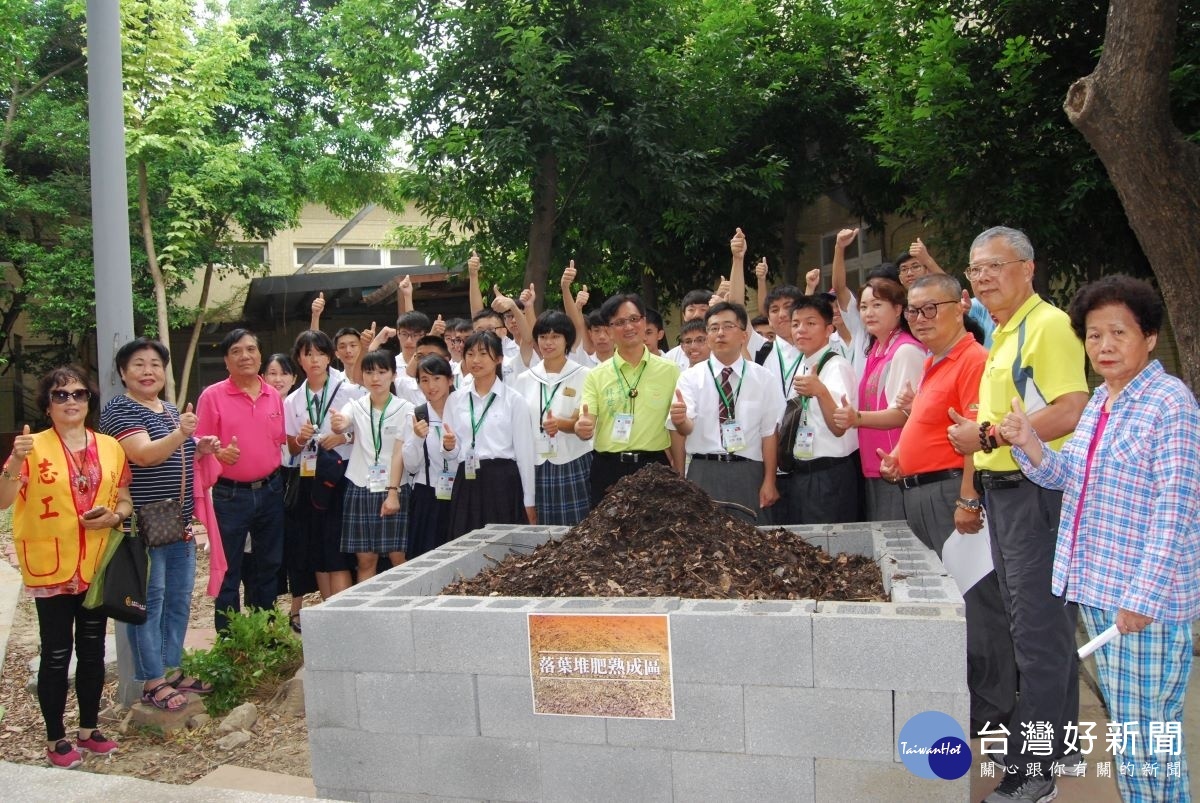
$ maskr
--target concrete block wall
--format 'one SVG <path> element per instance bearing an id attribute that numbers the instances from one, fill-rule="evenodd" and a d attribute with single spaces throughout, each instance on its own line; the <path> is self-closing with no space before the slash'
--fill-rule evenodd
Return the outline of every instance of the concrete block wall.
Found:
<path id="1" fill-rule="evenodd" d="M 446 583 L 472 574 L 512 551 L 528 551 L 566 529 L 493 524 L 303 612 L 307 712 L 314 782 L 321 797 L 363 801 L 454 800 L 533 801 L 611 800 L 934 801 L 967 799 L 970 781 L 929 781 L 914 777 L 899 763 L 895 737 L 908 718 L 922 710 L 945 710 L 967 728 L 965 625 L 961 597 L 937 560 L 900 522 L 788 528 L 831 551 L 871 555 L 881 565 L 893 602 L 742 601 L 665 598 L 492 598 L 435 596 Z M 528 613 L 664 613 L 669 619 L 676 719 L 667 721 L 537 715 L 532 710 L 527 621 Z"/>

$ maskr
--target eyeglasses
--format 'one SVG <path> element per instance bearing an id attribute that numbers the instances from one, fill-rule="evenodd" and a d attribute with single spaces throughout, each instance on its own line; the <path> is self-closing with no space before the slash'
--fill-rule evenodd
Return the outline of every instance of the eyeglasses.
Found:
<path id="1" fill-rule="evenodd" d="M 920 263 L 916 263 L 914 264 L 906 265 L 899 268 L 898 271 L 899 275 L 907 275 L 920 273 L 925 271 L 926 269 L 924 265 Z"/>
<path id="2" fill-rule="evenodd" d="M 635 315 L 625 318 L 612 319 L 608 325 L 613 328 L 623 328 L 627 326 L 636 326 L 641 324 L 645 319 L 645 317 L 641 315 Z"/>
<path id="3" fill-rule="evenodd" d="M 928 320 L 932 320 L 936 318 L 940 306 L 947 304 L 955 304 L 960 302 L 956 299 L 947 301 L 927 303 L 918 308 L 908 307 L 904 308 L 904 315 L 909 320 L 915 320 L 922 317 Z"/>
<path id="4" fill-rule="evenodd" d="M 453 337 L 449 337 L 445 339 L 447 343 L 464 343 L 466 338 L 458 336 Z"/>
<path id="5" fill-rule="evenodd" d="M 681 345 L 685 347 L 692 346 L 698 346 L 706 344 L 706 338 L 702 337 L 697 337 L 695 338 L 686 338 L 681 341 Z"/>
<path id="6" fill-rule="evenodd" d="M 69 401 L 82 402 L 88 401 L 91 396 L 91 392 L 87 388 L 74 391 L 54 390 L 50 392 L 50 399 L 53 403 L 60 404 L 65 404 Z"/>
<path id="7" fill-rule="evenodd" d="M 1001 268 L 1009 264 L 1028 261 L 1024 259 L 1014 259 L 1005 261 L 994 261 L 986 263 L 973 263 L 968 265 L 964 272 L 968 279 L 973 280 L 977 279 L 985 275 L 989 276 L 995 276 L 999 274 Z"/>
<path id="8" fill-rule="evenodd" d="M 732 322 L 725 322 L 723 323 L 713 324 L 706 327 L 706 331 L 711 334 L 718 334 L 724 332 L 731 332 L 737 330 L 743 330 L 743 328 L 740 324 Z"/>

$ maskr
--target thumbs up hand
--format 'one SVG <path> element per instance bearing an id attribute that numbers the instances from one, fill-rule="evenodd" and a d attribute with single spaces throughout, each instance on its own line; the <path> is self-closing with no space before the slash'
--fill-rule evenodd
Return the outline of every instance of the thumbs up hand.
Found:
<path id="1" fill-rule="evenodd" d="M 1013 397 L 1011 404 L 1012 412 L 1007 413 L 999 427 L 1000 433 L 1004 440 L 1019 447 L 1024 451 L 1029 452 L 1033 441 L 1038 440 L 1028 417 L 1022 408 L 1019 397 Z"/>
<path id="2" fill-rule="evenodd" d="M 678 388 L 677 388 L 674 395 L 674 399 L 670 406 L 669 410 L 670 420 L 677 428 L 685 424 L 687 420 L 687 405 Z"/>
<path id="3" fill-rule="evenodd" d="M 412 417 L 412 427 L 414 435 L 418 439 L 423 440 L 427 437 L 429 430 L 429 425 L 427 420 L 419 419 L 414 415 Z"/>
<path id="4" fill-rule="evenodd" d="M 833 416 L 834 422 L 839 429 L 846 430 L 859 425 L 859 414 L 850 403 L 847 396 L 843 394 L 839 405 L 834 411 Z"/>
<path id="5" fill-rule="evenodd" d="M 575 424 L 574 431 L 577 436 L 582 440 L 587 440 L 593 438 L 595 427 L 595 420 L 593 416 L 589 414 L 588 407 L 586 403 L 582 405 L 579 417 Z"/>
<path id="6" fill-rule="evenodd" d="M 198 419 L 193 410 L 193 405 L 188 403 L 184 411 L 180 416 L 178 427 L 185 438 L 191 437 L 198 425 Z"/>
<path id="7" fill-rule="evenodd" d="M 342 434 L 350 427 L 350 418 L 339 411 L 334 411 L 331 414 L 330 423 L 333 433 Z"/>
<path id="8" fill-rule="evenodd" d="M 764 257 L 755 265 L 755 271 L 756 279 L 763 282 L 766 278 L 768 273 L 768 267 L 766 258 Z"/>
<path id="9" fill-rule="evenodd" d="M 731 254 L 735 259 L 744 257 L 747 249 L 747 244 L 744 232 L 738 227 L 730 241 Z"/>
<path id="10" fill-rule="evenodd" d="M 237 435 L 231 437 L 229 444 L 221 449 L 217 452 L 217 458 L 223 465 L 234 465 L 240 457 L 240 450 L 237 444 Z"/>
<path id="11" fill-rule="evenodd" d="M 12 459 L 16 461 L 23 461 L 33 449 L 33 438 L 29 425 L 25 424 L 21 434 L 15 437 L 13 446 Z M 13 466 L 14 471 L 19 467 Z"/>
<path id="12" fill-rule="evenodd" d="M 440 337 L 444 336 L 446 325 L 442 315 L 439 313 L 432 325 L 429 334 Z"/>
<path id="13" fill-rule="evenodd" d="M 911 413 L 912 403 L 915 397 L 916 392 L 910 380 L 906 380 L 900 392 L 894 401 L 892 406 L 902 410 L 906 413 Z"/>
<path id="14" fill-rule="evenodd" d="M 546 417 L 542 424 L 542 428 L 545 433 L 551 437 L 557 436 L 559 430 L 558 422 L 552 411 L 547 411 Z"/>
<path id="15" fill-rule="evenodd" d="M 443 423 L 442 445 L 444 451 L 451 452 L 456 448 L 457 440 L 448 423 Z"/>
<path id="16" fill-rule="evenodd" d="M 585 307 L 590 297 L 588 287 L 585 283 L 575 298 L 575 302 L 578 308 L 581 310 Z"/>
<path id="17" fill-rule="evenodd" d="M 569 265 L 564 271 L 560 280 L 560 284 L 564 292 L 568 292 L 577 275 L 574 260 L 570 260 Z"/>
<path id="18" fill-rule="evenodd" d="M 947 427 L 947 436 L 954 450 L 962 455 L 971 454 L 979 450 L 979 428 L 976 422 L 960 415 L 952 406 L 948 411 L 948 416 L 953 423 Z"/>
<path id="19" fill-rule="evenodd" d="M 311 313 L 316 316 L 320 316 L 325 308 L 325 299 L 324 299 L 323 291 L 318 293 L 318 296 L 311 302 Z"/>
<path id="20" fill-rule="evenodd" d="M 470 258 L 468 260 L 467 265 L 470 276 L 477 278 L 480 269 L 481 263 L 480 257 L 475 250 L 472 250 Z"/>
<path id="21" fill-rule="evenodd" d="M 897 457 L 884 451 L 883 449 L 877 448 L 876 453 L 880 460 L 880 476 L 892 483 L 897 481 L 900 475 L 899 463 Z"/>
<path id="22" fill-rule="evenodd" d="M 536 296 L 535 284 L 531 283 L 528 288 L 522 290 L 519 297 L 522 303 L 528 308 L 529 305 L 535 302 Z"/>

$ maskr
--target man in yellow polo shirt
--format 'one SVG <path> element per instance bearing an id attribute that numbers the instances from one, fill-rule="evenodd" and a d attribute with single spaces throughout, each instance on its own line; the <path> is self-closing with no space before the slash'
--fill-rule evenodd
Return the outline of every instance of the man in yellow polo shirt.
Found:
<path id="1" fill-rule="evenodd" d="M 997 226 L 981 233 L 972 244 L 967 275 L 976 294 L 997 322 L 980 385 L 977 422 L 962 418 L 952 409 L 948 436 L 957 450 L 973 458 L 990 528 L 992 553 L 1017 660 L 1020 695 L 1010 723 L 1006 757 L 993 756 L 1009 770 L 999 786 L 984 803 L 1041 800 L 1056 793 L 1050 763 L 1064 758 L 1065 725 L 1078 722 L 1078 674 L 1075 650 L 1076 606 L 1051 593 L 1051 578 L 1062 493 L 1041 488 L 1025 478 L 1012 457 L 1010 447 L 999 439 L 997 424 L 1019 398 L 1041 440 L 1056 448 L 1071 434 L 1088 399 L 1082 344 L 1072 331 L 1067 315 L 1037 295 L 1034 289 L 1034 251 L 1024 232 Z M 1022 723 L 1045 722 L 1053 729 L 1053 752 L 1042 757 L 1026 749 L 1031 742 L 1021 734 Z"/>
<path id="2" fill-rule="evenodd" d="M 643 340 L 646 309 L 637 294 L 618 294 L 608 299 L 599 312 L 608 323 L 616 349 L 612 357 L 591 370 L 584 382 L 579 418 L 574 433 L 583 440 L 595 438 L 594 455 L 590 478 L 591 506 L 596 506 L 612 484 L 622 477 L 634 473 L 649 462 L 669 463 L 670 437 L 665 424 L 680 370 L 673 362 L 650 353 Z"/>

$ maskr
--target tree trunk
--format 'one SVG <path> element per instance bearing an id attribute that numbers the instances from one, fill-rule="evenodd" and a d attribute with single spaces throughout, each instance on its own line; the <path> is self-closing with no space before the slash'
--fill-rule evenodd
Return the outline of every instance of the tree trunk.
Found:
<path id="1" fill-rule="evenodd" d="M 205 316 L 210 290 L 212 276 L 214 271 L 213 264 L 210 262 L 206 264 L 197 314 L 190 339 L 185 354 L 180 378 L 178 398 L 182 400 L 186 400 L 193 361 L 205 320 Z"/>
<path id="2" fill-rule="evenodd" d="M 533 284 L 538 290 L 535 303 L 536 310 L 540 313 L 544 307 L 549 266 L 554 238 L 558 195 L 558 159 L 556 153 L 552 151 L 539 156 L 536 174 L 533 179 L 533 216 L 530 223 L 528 251 L 523 288 Z"/>
<path id="3" fill-rule="evenodd" d="M 1090 143 L 1105 167 L 1120 198 L 1130 224 L 1156 276 L 1179 344 L 1200 343 L 1200 175 L 1200 146 L 1187 142 L 1172 122 L 1169 101 L 1169 79 L 1178 11 L 1178 0 L 1110 0 L 1102 57 L 1093 72 L 1070 86 L 1064 105 L 1068 118 Z M 1183 378 L 1194 391 L 1200 386 L 1200 350 L 1186 346 L 1179 351 Z"/>
<path id="4" fill-rule="evenodd" d="M 157 323 L 159 340 L 170 349 L 170 336 L 167 297 L 164 278 L 155 251 L 149 205 L 147 168 L 144 160 L 139 159 L 137 165 L 139 208 L 142 233 L 149 269 L 153 283 L 155 298 Z M 175 384 L 173 372 L 167 370 L 165 393 L 168 402 L 176 403 Z"/>

